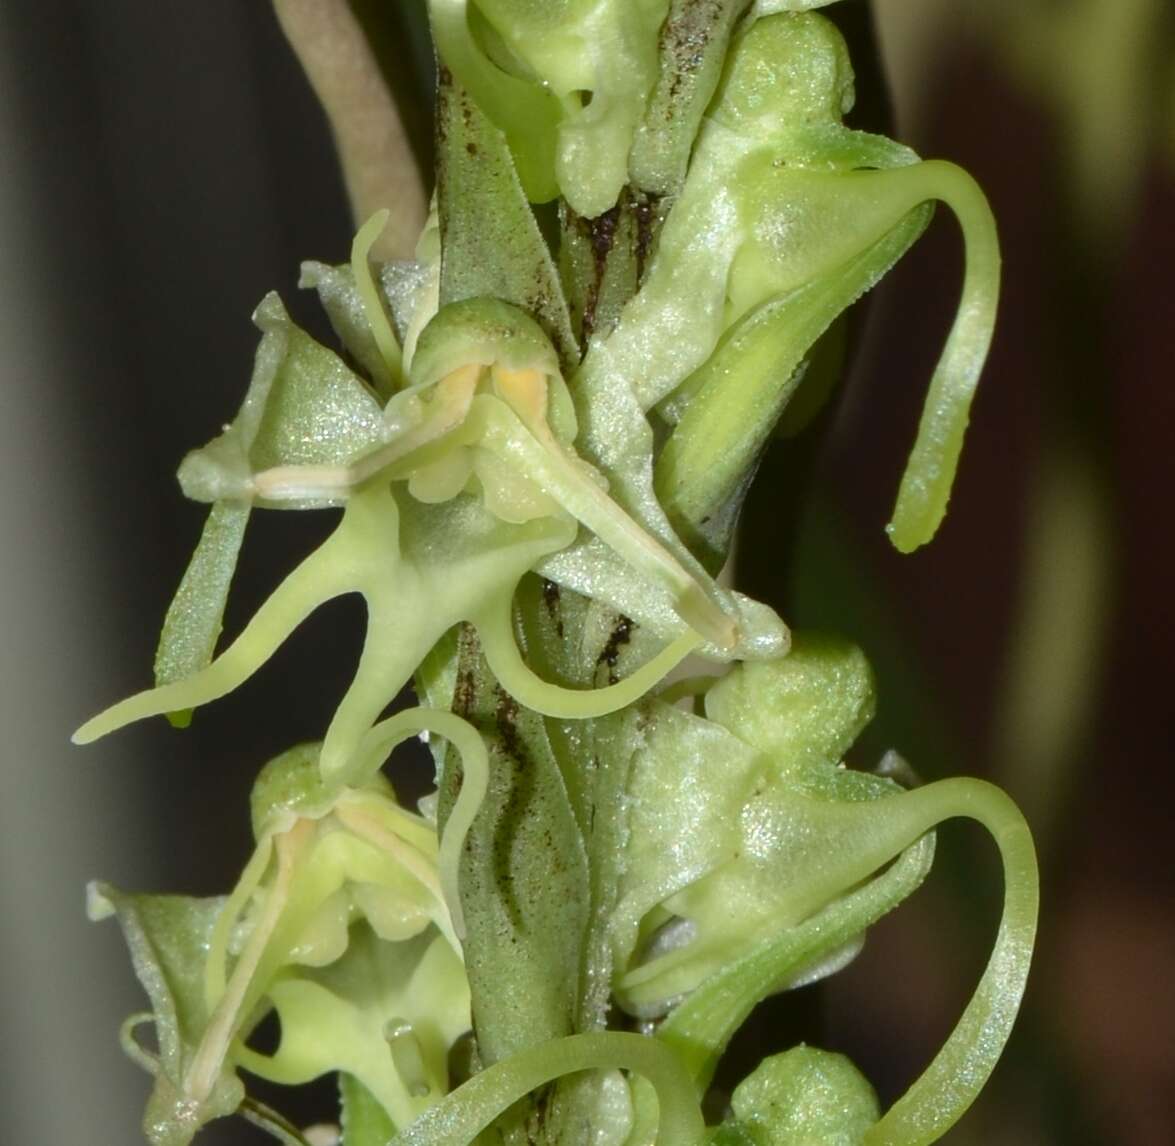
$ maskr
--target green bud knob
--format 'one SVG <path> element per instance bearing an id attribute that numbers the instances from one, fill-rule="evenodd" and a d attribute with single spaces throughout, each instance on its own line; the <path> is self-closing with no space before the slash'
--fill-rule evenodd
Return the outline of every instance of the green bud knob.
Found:
<path id="1" fill-rule="evenodd" d="M 550 375 L 559 375 L 558 358 L 553 346 L 537 322 L 519 308 L 494 298 L 481 297 L 461 300 L 442 307 L 422 331 L 414 356 L 410 379 L 413 385 L 427 385 L 464 366 L 472 364 L 483 366 L 499 365 L 514 369 L 535 369 Z"/>
<path id="2" fill-rule="evenodd" d="M 753 747 L 774 757 L 788 767 L 806 762 L 826 764 L 840 761 L 875 712 L 873 676 L 862 651 L 847 641 L 811 633 L 794 633 L 790 654 L 772 661 L 741 663 L 709 690 L 706 699 L 706 714 Z"/>
<path id="3" fill-rule="evenodd" d="M 267 833 L 288 830 L 295 818 L 319 818 L 332 808 L 338 793 L 338 788 L 323 781 L 319 767 L 321 743 L 313 742 L 293 747 L 270 761 L 262 768 L 255 781 L 250 796 L 250 811 L 252 828 L 255 840 L 260 841 Z"/>
<path id="4" fill-rule="evenodd" d="M 864 1135 L 880 1116 L 877 1097 L 866 1079 L 846 1056 L 801 1045 L 784 1053 L 767 1058 L 735 1090 L 731 1100 L 737 1128 L 743 1132 L 744 1140 L 757 1146 L 859 1146 Z"/>
<path id="5" fill-rule="evenodd" d="M 851 108 L 854 100 L 853 73 L 844 41 L 834 24 L 815 14 L 780 14 L 759 19 L 738 43 L 732 55 L 710 116 L 740 134 L 780 136 L 795 128 L 811 128 L 840 122 L 840 117 Z"/>

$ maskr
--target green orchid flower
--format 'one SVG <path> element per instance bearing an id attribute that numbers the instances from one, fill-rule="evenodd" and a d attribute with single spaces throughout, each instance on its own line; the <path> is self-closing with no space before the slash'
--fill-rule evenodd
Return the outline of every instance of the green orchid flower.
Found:
<path id="1" fill-rule="evenodd" d="M 406 1125 L 447 1092 L 447 1051 L 470 1026 L 470 1001 L 461 952 L 455 884 L 440 874 L 443 852 L 455 881 L 455 856 L 485 788 L 485 751 L 475 731 L 451 714 L 412 709 L 385 723 L 367 743 L 361 784 L 327 784 L 318 767 L 319 745 L 301 745 L 270 762 L 259 774 L 252 794 L 252 817 L 257 846 L 231 896 L 210 901 L 129 896 L 101 887 L 91 893 L 91 916 L 98 918 L 117 911 L 151 1002 L 161 1056 L 146 1063 L 158 1077 L 145 1122 L 149 1138 L 163 1146 L 180 1146 L 209 1120 L 238 1110 L 245 1096 L 235 1070 L 293 1085 L 339 1071 L 358 1081 L 395 1126 Z M 403 809 L 377 768 L 392 746 L 425 727 L 449 735 L 464 754 L 469 788 L 439 846 L 434 823 Z M 281 1042 L 272 1054 L 259 1053 L 246 1042 L 257 1021 L 273 1008 L 281 1021 Z"/>
<path id="2" fill-rule="evenodd" d="M 246 1094 L 240 1072 L 288 1086 L 337 1073 L 346 1146 L 468 1146 L 481 1140 L 635 1146 L 908 1146 L 935 1141 L 969 1106 L 1002 1052 L 1024 988 L 1036 922 L 1037 878 L 1031 839 L 1019 811 L 995 787 L 967 779 L 910 787 L 844 765 L 875 704 L 872 677 L 862 652 L 840 641 L 791 633 L 771 609 L 719 586 L 744 493 L 770 435 L 801 423 L 822 398 L 810 368 L 832 324 L 910 248 L 942 201 L 961 221 L 967 262 L 959 311 L 932 381 L 889 531 L 902 551 L 928 541 L 945 511 L 973 390 L 991 338 L 1000 257 L 984 196 L 961 170 L 845 125 L 854 78 L 841 34 L 814 10 L 828 0 L 428 0 L 438 59 L 436 195 L 412 260 L 373 261 L 389 212 L 378 211 L 355 234 L 349 265 L 303 264 L 301 286 L 315 290 L 342 347 L 339 354 L 309 338 L 270 294 L 253 316 L 262 334 L 243 406 L 221 435 L 182 461 L 182 492 L 212 508 L 164 624 L 151 688 L 116 704 L 78 729 L 79 743 L 157 713 L 177 722 L 247 681 L 319 605 L 348 592 L 363 596 L 368 624 L 356 670 L 319 744 L 297 747 L 263 768 L 252 791 L 254 850 L 230 896 L 208 900 L 91 891 L 92 915 L 118 914 L 151 1005 L 158 1053 L 140 1047 L 128 1020 L 123 1045 L 156 1078 L 144 1125 L 156 1146 L 184 1146 L 207 1121 L 238 1111 L 290 1146 L 305 1138 Z M 1005 908 L 987 967 L 957 1026 L 922 1076 L 887 1112 L 848 1059 L 803 1046 L 766 1058 L 735 1090 L 728 1119 L 707 1129 L 701 1109 L 721 1054 L 760 1000 L 839 970 L 859 953 L 869 928 L 919 887 L 933 864 L 936 828 L 953 816 L 977 819 L 994 835 L 1005 867 Z M 217 650 L 227 596 L 253 508 L 341 511 L 332 534 L 283 580 L 233 640 Z M 381 771 L 397 744 L 429 737 L 438 785 L 418 815 L 401 807 Z M 651 691 L 691 652 L 728 670 Z M 451 1090 L 450 1051 L 475 1026 L 469 1078 Z M 606 1029 L 616 1006 L 645 1025 L 642 1035 Z M 410 682 L 425 706 L 381 715 Z M 281 1027 L 275 1050 L 261 1051 L 258 1025 L 269 1016 Z"/>
<path id="3" fill-rule="evenodd" d="M 669 8 L 669 0 L 457 0 L 429 0 L 432 24 L 441 59 L 507 138 L 523 185 L 531 202 L 547 202 L 560 194 L 577 214 L 594 217 L 613 207 L 628 179 L 628 155 L 658 69 L 658 35 Z"/>
<path id="4" fill-rule="evenodd" d="M 640 718 L 643 740 L 633 760 L 628 856 L 613 928 L 618 973 L 614 995 L 626 1009 L 647 1017 L 670 1011 L 657 1033 L 675 1048 L 703 1092 L 729 1039 L 757 1002 L 770 993 L 811 981 L 843 966 L 859 950 L 864 929 L 916 888 L 930 866 L 933 842 L 927 834 L 948 817 L 975 818 L 992 832 L 1004 860 L 1005 911 L 988 965 L 963 1018 L 925 1074 L 882 1119 L 867 1142 L 930 1142 L 961 1116 L 990 1072 L 1011 1029 L 1025 984 L 1037 917 L 1037 873 L 1030 833 L 1012 802 L 997 789 L 977 779 L 950 779 L 906 792 L 884 777 L 846 770 L 839 761 L 872 713 L 873 693 L 868 667 L 858 650 L 827 638 L 798 637 L 784 660 L 738 665 L 705 692 L 706 720 L 656 702 Z"/>
<path id="5" fill-rule="evenodd" d="M 810 347 L 844 308 L 875 284 L 925 227 L 932 201 L 943 201 L 955 211 L 963 228 L 968 262 L 960 307 L 930 387 L 919 433 L 904 476 L 889 533 L 904 552 L 928 541 L 943 516 L 977 379 L 990 342 L 998 291 L 998 248 L 989 208 L 974 182 L 962 170 L 941 161 L 920 162 L 909 149 L 881 137 L 845 128 L 840 119 L 852 103 L 852 71 L 843 40 L 831 22 L 815 14 L 786 12 L 758 17 L 754 11 L 735 36 L 726 69 L 697 139 L 682 192 L 668 215 L 646 278 L 607 338 L 593 340 L 574 386 L 590 392 L 600 377 L 624 377 L 642 409 L 655 408 L 675 429 L 658 461 L 657 492 L 674 517 L 700 516 L 688 486 L 714 465 L 730 470 L 721 484 L 729 497 L 771 430 Z M 624 447 L 601 438 L 589 440 L 606 461 Z"/>
<path id="6" fill-rule="evenodd" d="M 383 408 L 339 359 L 297 331 L 300 354 L 286 353 L 276 370 L 264 341 L 256 377 L 239 418 L 217 439 L 185 459 L 178 476 L 187 495 L 219 506 L 290 505 L 301 508 L 346 503 L 337 531 L 281 584 L 231 646 L 202 667 L 121 702 L 84 725 L 74 737 L 81 744 L 145 716 L 188 710 L 230 692 L 257 670 L 311 611 L 341 593 L 361 592 L 368 606 L 368 638 L 355 677 L 327 732 L 321 761 L 325 775 L 343 770 L 365 734 L 443 633 L 463 620 L 479 629 L 492 670 L 517 699 L 544 714 L 587 718 L 632 703 L 695 647 L 724 659 L 757 642 L 778 651 L 784 631 L 774 614 L 722 591 L 699 565 L 644 530 L 610 499 L 598 474 L 575 454 L 576 417 L 553 347 L 538 325 L 517 309 L 493 299 L 470 299 L 444 306 L 425 326 L 414 349 L 408 381 Z M 522 575 L 571 543 L 580 524 L 611 552 L 636 584 L 654 585 L 669 600 L 677 620 L 669 644 L 621 683 L 581 692 L 544 683 L 527 668 L 514 639 L 511 616 L 514 591 Z M 378 217 L 357 235 L 353 276 L 372 341 L 393 377 L 403 358 L 367 265 L 365 252 L 380 224 Z M 203 626 L 202 655 L 215 634 L 236 550 L 214 539 L 216 624 Z M 262 321 L 279 327 L 270 337 L 291 339 L 290 326 L 275 297 L 263 304 Z M 175 615 L 190 608 L 183 585 Z M 316 370 L 325 371 L 325 386 L 316 387 Z"/>

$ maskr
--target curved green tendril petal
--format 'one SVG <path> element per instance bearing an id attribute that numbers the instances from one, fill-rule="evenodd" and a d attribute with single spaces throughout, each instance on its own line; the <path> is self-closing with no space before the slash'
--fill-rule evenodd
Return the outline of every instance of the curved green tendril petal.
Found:
<path id="1" fill-rule="evenodd" d="M 612 686 L 590 689 L 569 689 L 544 681 L 527 666 L 517 646 L 513 632 L 509 603 L 474 620 L 489 667 L 504 689 L 522 705 L 545 716 L 563 719 L 584 719 L 604 716 L 636 702 L 702 643 L 701 637 L 691 630 L 673 641 L 643 665 Z"/>
<path id="2" fill-rule="evenodd" d="M 916 439 L 904 471 L 890 524 L 886 528 L 896 549 L 907 554 L 932 539 L 945 513 L 967 424 L 972 397 L 991 342 L 999 294 L 1000 255 L 995 223 L 987 200 L 974 180 L 964 170 L 943 161 L 929 161 L 876 175 L 911 196 L 911 207 L 931 199 L 945 203 L 955 213 L 962 230 L 965 248 L 965 276 L 958 310 L 930 384 Z"/>
<path id="3" fill-rule="evenodd" d="M 1037 864 L 1030 831 L 1020 811 L 1005 793 L 984 781 L 962 778 L 945 780 L 882 802 L 890 805 L 912 831 L 920 831 L 948 818 L 963 817 L 976 820 L 992 834 L 1002 856 L 1005 884 L 1004 911 L 992 952 L 977 989 L 951 1035 L 922 1075 L 865 1136 L 864 1146 L 923 1146 L 938 1140 L 968 1109 L 996 1065 L 1010 1033 L 1024 991 L 1035 935 L 1039 897 Z"/>
<path id="4" fill-rule="evenodd" d="M 645 1076 L 656 1090 L 660 1111 L 656 1142 L 660 1146 L 700 1146 L 706 1129 L 688 1076 L 668 1048 L 645 1036 L 616 1032 L 598 1032 L 564 1037 L 527 1049 L 482 1071 L 425 1113 L 392 1140 L 389 1146 L 467 1146 L 505 1110 L 536 1088 L 565 1075 L 592 1069 L 625 1069 Z"/>
<path id="5" fill-rule="evenodd" d="M 438 868 L 442 891 L 458 938 L 464 940 L 466 933 L 458 886 L 459 861 L 466 837 L 486 796 L 489 778 L 489 758 L 482 738 L 474 727 L 456 714 L 437 709 L 418 707 L 397 714 L 378 724 L 369 732 L 357 757 L 356 775 L 370 775 L 394 747 L 409 737 L 425 731 L 441 736 L 456 747 L 461 756 L 463 773 L 461 788 L 441 835 L 438 858 Z"/>
<path id="6" fill-rule="evenodd" d="M 374 213 L 357 232 L 352 242 L 351 261 L 355 282 L 372 335 L 392 379 L 394 387 L 398 389 L 402 382 L 401 351 L 383 306 L 370 269 L 369 256 L 372 246 L 384 230 L 391 212 L 385 208 Z"/>
<path id="7" fill-rule="evenodd" d="M 292 631 L 320 605 L 352 588 L 345 565 L 335 560 L 337 532 L 290 574 L 260 608 L 234 642 L 206 668 L 183 680 L 140 692 L 117 703 L 83 724 L 73 735 L 74 744 L 87 744 L 134 721 L 175 711 L 194 708 L 226 695 L 245 681 L 276 652 Z"/>
<path id="8" fill-rule="evenodd" d="M 127 1057 L 146 1072 L 154 1076 L 159 1074 L 159 1058 L 145 1049 L 139 1042 L 135 1033 L 139 1027 L 148 1024 L 154 1025 L 157 1021 L 154 1012 L 136 1012 L 127 1017 L 119 1027 L 119 1043 Z"/>

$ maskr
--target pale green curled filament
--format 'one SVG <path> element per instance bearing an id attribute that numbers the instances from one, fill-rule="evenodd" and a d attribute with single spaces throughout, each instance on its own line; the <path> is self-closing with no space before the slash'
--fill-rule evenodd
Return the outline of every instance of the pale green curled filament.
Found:
<path id="1" fill-rule="evenodd" d="M 933 538 L 946 510 L 968 420 L 971 401 L 991 343 L 999 294 L 1000 254 L 995 222 L 985 196 L 972 178 L 958 166 L 940 161 L 928 161 L 880 173 L 861 173 L 840 177 L 885 180 L 884 186 L 908 197 L 910 209 L 927 200 L 940 200 L 953 210 L 962 230 L 965 249 L 965 271 L 959 307 L 940 358 L 932 376 L 917 435 L 902 478 L 888 532 L 896 549 L 907 554 Z"/>
<path id="2" fill-rule="evenodd" d="M 232 644 L 206 667 L 190 678 L 138 693 L 115 704 L 83 724 L 74 734 L 73 742 L 83 745 L 137 720 L 167 712 L 197 707 L 226 695 L 247 680 L 260 665 L 268 661 L 292 631 L 321 604 L 352 589 L 351 573 L 345 562 L 336 561 L 338 531 L 284 579 L 280 586 L 263 604 Z"/>
<path id="3" fill-rule="evenodd" d="M 1004 909 L 993 950 L 977 988 L 953 1032 L 923 1074 L 865 1135 L 864 1146 L 923 1146 L 938 1140 L 968 1109 L 998 1062 L 1019 1008 L 1025 986 L 1035 936 L 1039 895 L 1037 862 L 1029 828 L 1015 804 L 1001 790 L 984 781 L 964 778 L 946 780 L 871 804 L 879 816 L 888 810 L 904 835 L 913 836 L 948 818 L 963 817 L 977 820 L 992 834 L 1002 856 L 1005 884 Z"/>
<path id="4" fill-rule="evenodd" d="M 466 931 L 459 895 L 458 878 L 460 858 L 466 837 L 485 798 L 489 779 L 489 759 L 483 739 L 472 725 L 455 714 L 444 710 L 416 707 L 397 714 L 379 723 L 368 733 L 359 752 L 354 774 L 348 776 L 348 782 L 364 781 L 378 768 L 391 750 L 405 740 L 424 731 L 441 736 L 458 750 L 462 763 L 462 783 L 440 839 L 438 858 L 438 869 L 441 888 L 457 937 L 464 941 Z"/>
<path id="5" fill-rule="evenodd" d="M 159 1057 L 144 1049 L 136 1034 L 139 1027 L 149 1024 L 155 1026 L 157 1019 L 152 1011 L 134 1013 L 127 1017 L 119 1027 L 119 1044 L 129 1059 L 150 1075 L 157 1076 L 160 1070 Z"/>
<path id="6" fill-rule="evenodd" d="M 646 1077 L 656 1093 L 659 1109 L 656 1146 L 701 1146 L 706 1128 L 689 1077 L 668 1047 L 642 1035 L 616 1032 L 597 1032 L 563 1037 L 523 1050 L 475 1075 L 397 1135 L 387 1146 L 468 1146 L 509 1107 L 535 1089 L 562 1076 L 588 1070 L 620 1068 Z"/>
<path id="7" fill-rule="evenodd" d="M 400 348 L 384 309 L 370 269 L 369 256 L 372 247 L 386 226 L 391 211 L 385 208 L 374 213 L 357 232 L 352 242 L 351 261 L 355 282 L 372 335 L 396 388 L 400 385 L 402 378 L 402 365 Z"/>
<path id="8" fill-rule="evenodd" d="M 644 664 L 613 685 L 591 689 L 569 689 L 545 681 L 526 665 L 516 643 L 509 609 L 498 608 L 483 615 L 475 621 L 484 654 L 492 672 L 508 693 L 525 707 L 546 716 L 562 719 L 585 719 L 603 716 L 635 703 L 656 685 L 702 643 L 700 636 L 691 630 L 677 638 Z"/>

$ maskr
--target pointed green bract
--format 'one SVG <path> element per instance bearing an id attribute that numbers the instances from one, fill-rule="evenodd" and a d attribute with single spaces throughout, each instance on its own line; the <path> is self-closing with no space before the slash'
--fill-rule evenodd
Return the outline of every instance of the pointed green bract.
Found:
<path id="1" fill-rule="evenodd" d="M 555 140 L 561 109 L 554 94 L 537 84 L 510 74 L 490 60 L 472 36 L 468 20 L 467 0 L 429 0 L 429 10 L 433 35 L 440 61 L 469 93 L 479 109 L 493 109 L 493 121 L 508 141 L 521 184 L 530 202 L 546 203 L 559 194 L 555 176 Z M 448 80 L 443 71 L 438 79 L 442 93 Z"/>
<path id="2" fill-rule="evenodd" d="M 659 72 L 634 138 L 628 164 L 633 181 L 641 190 L 659 195 L 676 194 L 681 188 L 702 118 L 721 77 L 724 61 L 735 24 L 750 5 L 750 0 L 671 0 L 660 35 Z"/>
<path id="3" fill-rule="evenodd" d="M 551 751 L 541 719 L 506 697 L 481 664 L 481 647 L 471 631 L 466 631 L 459 647 L 456 710 L 482 732 L 489 752 L 488 785 L 481 812 L 468 834 L 459 867 L 462 907 L 469 935 L 466 952 L 482 1061 L 489 1064 L 508 1057 L 532 1042 L 573 1032 L 580 938 L 587 921 L 587 876 L 583 840 L 570 806 L 566 784 Z M 446 832 L 456 816 L 468 780 L 451 756 L 441 776 L 438 820 Z"/>
<path id="4" fill-rule="evenodd" d="M 576 361 L 578 352 L 554 263 L 528 203 L 505 139 L 465 88 L 442 75 L 438 98 L 438 214 L 442 251 L 439 300 L 442 304 L 478 297 L 496 298 L 525 310 L 540 324 L 566 363 Z"/>
<path id="5" fill-rule="evenodd" d="M 202 1095 L 185 1094 L 184 1079 L 196 1055 L 208 1014 L 203 992 L 203 956 L 225 901 L 221 898 L 201 899 L 179 896 L 129 895 L 97 882 L 88 888 L 88 913 L 94 921 L 116 914 L 123 931 L 135 970 L 151 1002 L 153 1026 L 159 1049 L 155 1084 L 144 1115 L 144 1132 L 153 1146 L 186 1146 L 203 1124 L 235 1112 L 244 1097 L 244 1088 L 229 1067 L 216 1072 Z"/>

